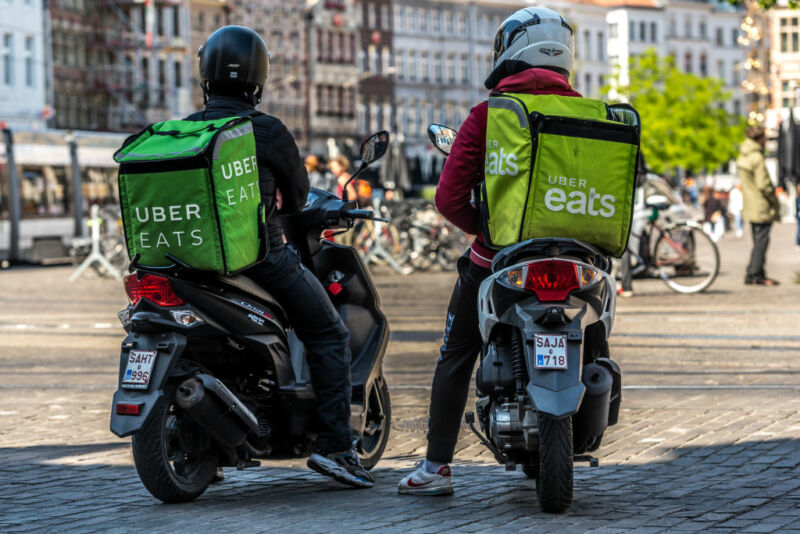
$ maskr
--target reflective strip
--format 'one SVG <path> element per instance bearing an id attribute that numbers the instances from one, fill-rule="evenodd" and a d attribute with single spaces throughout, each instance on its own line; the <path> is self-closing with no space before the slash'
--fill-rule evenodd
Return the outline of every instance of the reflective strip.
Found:
<path id="1" fill-rule="evenodd" d="M 528 128 L 528 120 L 524 110 L 519 103 L 514 100 L 507 98 L 497 97 L 489 99 L 489 108 L 499 109 L 503 109 L 514 112 L 517 116 L 521 128 Z"/>
<path id="2" fill-rule="evenodd" d="M 217 139 L 212 157 L 215 161 L 218 159 L 222 144 L 227 141 L 243 136 L 248 135 L 253 133 L 253 127 L 252 122 L 248 121 L 248 122 L 231 129 L 226 130 L 219 134 Z"/>

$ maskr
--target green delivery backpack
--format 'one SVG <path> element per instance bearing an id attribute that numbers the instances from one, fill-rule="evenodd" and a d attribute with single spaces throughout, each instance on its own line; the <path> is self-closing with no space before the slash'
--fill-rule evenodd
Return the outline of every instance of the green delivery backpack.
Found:
<path id="1" fill-rule="evenodd" d="M 494 248 L 501 248 L 532 238 L 554 237 L 573 238 L 592 244 L 613 255 L 620 256 L 626 248 L 631 224 L 639 148 L 639 117 L 630 105 L 608 106 L 600 100 L 552 95 L 496 93 L 490 96 L 486 137 L 485 180 L 482 185 L 480 202 L 482 230 L 487 243 Z"/>
<path id="2" fill-rule="evenodd" d="M 114 158 L 119 164 L 119 186 L 122 214 L 129 256 L 141 265 L 155 267 L 170 266 L 173 262 L 166 254 L 195 269 L 230 274 L 249 266 L 266 256 L 267 244 L 264 231 L 265 217 L 261 202 L 253 125 L 247 115 L 204 121 L 171 120 L 154 124 L 133 136 L 115 153 Z"/>

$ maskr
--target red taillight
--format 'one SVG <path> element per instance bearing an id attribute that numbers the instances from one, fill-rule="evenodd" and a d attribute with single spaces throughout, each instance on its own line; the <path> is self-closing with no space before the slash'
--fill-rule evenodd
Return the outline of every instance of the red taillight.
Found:
<path id="1" fill-rule="evenodd" d="M 134 404 L 120 403 L 116 403 L 116 415 L 122 415 L 139 416 L 142 404 L 140 403 Z"/>
<path id="2" fill-rule="evenodd" d="M 524 288 L 535 292 L 540 301 L 564 301 L 570 292 L 581 287 L 577 265 L 571 262 L 555 260 L 533 262 L 528 265 Z"/>
<path id="3" fill-rule="evenodd" d="M 184 301 L 174 293 L 173 289 L 168 279 L 164 277 L 152 275 L 145 275 L 140 278 L 135 274 L 126 277 L 124 283 L 126 292 L 132 304 L 136 304 L 140 299 L 145 298 L 157 305 L 165 307 L 176 306 L 184 304 Z"/>

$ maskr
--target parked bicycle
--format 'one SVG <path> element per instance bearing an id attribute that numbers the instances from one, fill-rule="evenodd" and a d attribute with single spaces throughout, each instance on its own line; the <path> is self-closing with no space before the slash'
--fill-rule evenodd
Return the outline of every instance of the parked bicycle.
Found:
<path id="1" fill-rule="evenodd" d="M 633 260 L 632 272 L 633 276 L 643 273 L 658 277 L 673 290 L 680 293 L 693 293 L 705 291 L 714 281 L 719 273 L 720 259 L 717 246 L 697 222 L 691 220 L 676 222 L 662 221 L 659 213 L 669 207 L 669 200 L 661 195 L 652 195 L 645 200 L 645 206 L 652 211 L 641 233 L 639 251 L 629 249 Z"/>

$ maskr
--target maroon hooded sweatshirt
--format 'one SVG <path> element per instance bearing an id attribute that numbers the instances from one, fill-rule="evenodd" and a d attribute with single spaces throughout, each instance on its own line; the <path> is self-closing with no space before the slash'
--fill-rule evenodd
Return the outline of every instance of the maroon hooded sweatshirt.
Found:
<path id="1" fill-rule="evenodd" d="M 470 113 L 460 128 L 444 167 L 436 190 L 435 201 L 437 208 L 445 218 L 468 234 L 478 234 L 470 249 L 470 258 L 475 264 L 488 269 L 496 252 L 486 246 L 478 232 L 479 212 L 471 200 L 472 192 L 476 185 L 484 179 L 485 147 L 488 110 L 488 101 L 484 101 L 471 109 Z M 553 94 L 565 96 L 582 97 L 579 93 L 573 90 L 565 77 L 553 71 L 540 68 L 531 68 L 500 80 L 492 92 L 539 94 Z"/>

